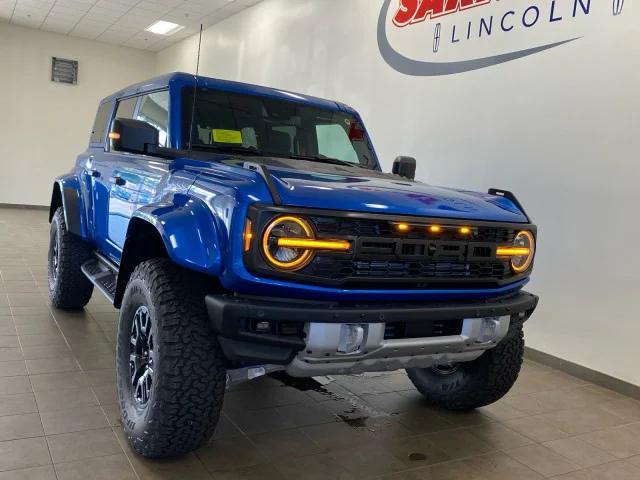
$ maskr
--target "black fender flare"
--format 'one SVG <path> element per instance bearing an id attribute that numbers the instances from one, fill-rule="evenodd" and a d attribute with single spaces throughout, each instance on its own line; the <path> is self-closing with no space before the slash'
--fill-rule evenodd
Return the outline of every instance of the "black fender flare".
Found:
<path id="1" fill-rule="evenodd" d="M 80 187 L 78 180 L 74 177 L 57 178 L 53 185 L 51 200 L 50 205 L 49 220 L 50 222 L 58 207 L 63 207 L 65 217 L 65 221 L 69 232 L 79 236 L 83 238 L 87 238 L 87 227 L 82 206 L 82 199 Z"/>

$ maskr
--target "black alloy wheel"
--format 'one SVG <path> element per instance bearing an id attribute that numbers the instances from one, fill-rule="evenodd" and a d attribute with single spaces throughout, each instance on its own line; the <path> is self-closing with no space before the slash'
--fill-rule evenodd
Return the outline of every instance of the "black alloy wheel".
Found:
<path id="1" fill-rule="evenodd" d="M 144 409 L 150 398 L 153 381 L 154 367 L 154 340 L 151 325 L 152 320 L 148 308 L 142 304 L 135 312 L 131 327 L 130 350 L 129 360 L 131 377 L 131 391 L 137 404 Z"/>

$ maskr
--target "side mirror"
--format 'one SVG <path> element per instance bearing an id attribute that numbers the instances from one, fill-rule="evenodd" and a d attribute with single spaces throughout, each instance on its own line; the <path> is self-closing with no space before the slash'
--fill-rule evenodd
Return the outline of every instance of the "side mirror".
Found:
<path id="1" fill-rule="evenodd" d="M 412 180 L 415 179 L 416 163 L 416 159 L 412 157 L 404 156 L 398 156 L 394 161 L 392 171 L 392 173 Z"/>
<path id="2" fill-rule="evenodd" d="M 112 147 L 114 150 L 142 154 L 147 153 L 157 147 L 159 143 L 159 133 L 157 129 L 148 123 L 143 121 L 123 118 L 116 118 L 113 123 L 112 129 L 108 136 L 112 142 Z"/>

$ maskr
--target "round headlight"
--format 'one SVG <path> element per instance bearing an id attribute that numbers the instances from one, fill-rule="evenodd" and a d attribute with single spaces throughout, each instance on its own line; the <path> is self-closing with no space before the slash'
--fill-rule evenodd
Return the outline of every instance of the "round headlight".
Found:
<path id="1" fill-rule="evenodd" d="M 313 250 L 309 249 L 279 245 L 279 239 L 291 238 L 302 239 L 314 239 L 314 233 L 308 222 L 301 218 L 292 216 L 282 216 L 273 220 L 267 227 L 264 232 L 262 239 L 262 248 L 264 255 L 268 262 L 279 269 L 292 271 L 304 268 L 311 260 L 313 256 Z"/>
<path id="2" fill-rule="evenodd" d="M 514 240 L 514 247 L 517 248 L 528 249 L 528 253 L 523 255 L 512 256 L 511 261 L 511 266 L 514 272 L 521 273 L 525 271 L 530 267 L 535 255 L 535 240 L 533 234 L 528 231 L 520 231 L 516 236 Z"/>

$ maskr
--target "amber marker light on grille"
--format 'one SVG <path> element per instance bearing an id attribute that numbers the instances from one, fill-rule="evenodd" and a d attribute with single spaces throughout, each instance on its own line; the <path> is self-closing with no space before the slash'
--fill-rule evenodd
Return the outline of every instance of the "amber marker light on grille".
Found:
<path id="1" fill-rule="evenodd" d="M 396 228 L 399 232 L 403 232 L 404 233 L 409 232 L 410 228 L 410 225 L 406 223 L 398 223 L 397 225 L 396 223 Z"/>
<path id="2" fill-rule="evenodd" d="M 530 248 L 526 247 L 510 247 L 497 247 L 496 252 L 496 256 L 504 257 L 519 256 L 528 256 L 531 252 Z"/>
<path id="3" fill-rule="evenodd" d="M 244 252 L 248 252 L 250 249 L 253 236 L 252 229 L 252 223 L 250 219 L 247 219 L 245 224 L 245 228 L 243 234 L 243 246 Z"/>
<path id="4" fill-rule="evenodd" d="M 430 233 L 434 234 L 441 233 L 442 231 L 442 227 L 438 225 L 432 225 L 428 227 L 429 234 Z"/>
<path id="5" fill-rule="evenodd" d="M 462 227 L 459 229 L 459 233 L 463 235 L 469 235 L 471 232 L 472 231 L 470 227 Z"/>
<path id="6" fill-rule="evenodd" d="M 119 140 L 120 138 L 120 133 L 116 132 L 109 132 L 108 137 L 109 139 L 114 140 Z"/>
<path id="7" fill-rule="evenodd" d="M 350 242 L 338 240 L 322 240 L 298 238 L 288 238 L 278 238 L 277 243 L 278 247 L 291 248 L 296 248 L 314 250 L 348 251 L 350 248 Z"/>

